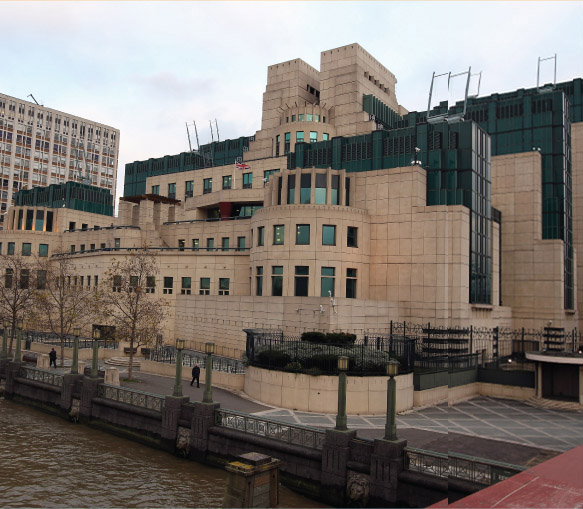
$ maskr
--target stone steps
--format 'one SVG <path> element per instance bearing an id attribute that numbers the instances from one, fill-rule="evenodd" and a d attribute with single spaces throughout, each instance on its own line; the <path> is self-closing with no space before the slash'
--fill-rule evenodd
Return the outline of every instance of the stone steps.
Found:
<path id="1" fill-rule="evenodd" d="M 554 400 L 550 399 L 538 398 L 533 396 L 525 401 L 525 403 L 535 407 L 552 409 L 555 410 L 559 410 L 574 411 L 583 412 L 583 406 L 575 402 Z"/>
<path id="2" fill-rule="evenodd" d="M 104 363 L 111 366 L 128 367 L 129 365 L 129 357 L 114 357 L 105 360 Z M 141 364 L 141 360 L 145 360 L 141 357 L 133 357 L 133 369 L 139 369 Z"/>

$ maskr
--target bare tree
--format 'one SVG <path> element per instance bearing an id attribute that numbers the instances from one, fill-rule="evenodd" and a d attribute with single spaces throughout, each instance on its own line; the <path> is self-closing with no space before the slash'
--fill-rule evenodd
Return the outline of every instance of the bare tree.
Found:
<path id="1" fill-rule="evenodd" d="M 11 332 L 9 346 L 9 352 L 12 352 L 13 345 L 16 327 L 18 320 L 27 318 L 29 308 L 36 288 L 36 263 L 32 258 L 25 256 L 14 254 L 12 255 L 0 255 L 0 313 L 11 322 Z"/>
<path id="2" fill-rule="evenodd" d="M 37 290 L 33 297 L 34 306 L 32 310 L 33 322 L 43 329 L 59 336 L 61 349 L 61 368 L 64 364 L 64 349 L 66 336 L 72 334 L 76 327 L 83 328 L 92 318 L 96 313 L 96 294 L 83 285 L 83 280 L 77 274 L 75 266 L 67 253 L 57 253 L 51 260 L 47 259 L 38 263 L 37 282 Z"/>
<path id="3" fill-rule="evenodd" d="M 115 327 L 115 335 L 117 339 L 128 342 L 130 350 L 128 372 L 128 378 L 132 380 L 133 368 L 134 350 L 141 346 L 154 344 L 157 336 L 161 331 L 161 325 L 167 315 L 167 301 L 154 297 L 155 279 L 159 271 L 155 256 L 144 247 L 127 255 L 123 260 L 113 260 L 112 265 L 105 275 L 105 280 L 98 293 L 100 302 L 99 307 L 100 311 L 104 313 L 104 319 Z"/>

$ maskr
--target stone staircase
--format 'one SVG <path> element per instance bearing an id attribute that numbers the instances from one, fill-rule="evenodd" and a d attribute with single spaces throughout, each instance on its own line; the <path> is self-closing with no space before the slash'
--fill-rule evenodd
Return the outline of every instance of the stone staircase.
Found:
<path id="1" fill-rule="evenodd" d="M 573 401 L 563 401 L 550 399 L 538 398 L 534 396 L 525 401 L 526 404 L 540 408 L 546 408 L 554 410 L 574 411 L 583 413 L 583 406 Z"/>
<path id="2" fill-rule="evenodd" d="M 123 367 L 127 368 L 129 365 L 129 357 L 113 357 L 104 361 L 105 364 L 111 366 Z M 140 369 L 141 362 L 145 359 L 142 357 L 134 356 L 133 361 L 133 369 Z"/>

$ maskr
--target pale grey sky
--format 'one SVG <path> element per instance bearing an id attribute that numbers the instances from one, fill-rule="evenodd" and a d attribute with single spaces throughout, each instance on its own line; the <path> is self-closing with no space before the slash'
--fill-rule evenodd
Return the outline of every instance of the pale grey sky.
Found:
<path id="1" fill-rule="evenodd" d="M 426 110 L 432 72 L 482 71 L 481 95 L 536 86 L 537 58 L 557 54 L 557 81 L 583 76 L 583 1 L 464 2 L 334 1 L 318 2 L 204 2 L 200 1 L 64 2 L 0 2 L 0 39 L 2 54 L 0 92 L 24 99 L 31 93 L 46 106 L 108 124 L 121 129 L 118 188 L 121 195 L 125 163 L 188 150 L 185 122 L 197 121 L 201 144 L 210 141 L 209 120 L 218 120 L 221 139 L 254 134 L 260 126 L 262 97 L 269 65 L 299 57 L 319 69 L 321 51 L 357 42 L 397 76 L 397 101 L 410 110 Z M 552 79 L 552 62 L 542 68 L 545 81 Z"/>

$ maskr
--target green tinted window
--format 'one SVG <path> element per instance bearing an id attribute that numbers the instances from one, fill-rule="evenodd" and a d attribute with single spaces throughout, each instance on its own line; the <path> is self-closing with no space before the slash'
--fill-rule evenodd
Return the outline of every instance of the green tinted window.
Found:
<path id="1" fill-rule="evenodd" d="M 296 227 L 296 245 L 310 245 L 310 224 L 297 224 Z"/>
<path id="2" fill-rule="evenodd" d="M 336 245 L 336 225 L 323 225 L 322 236 L 322 245 Z"/>

